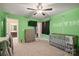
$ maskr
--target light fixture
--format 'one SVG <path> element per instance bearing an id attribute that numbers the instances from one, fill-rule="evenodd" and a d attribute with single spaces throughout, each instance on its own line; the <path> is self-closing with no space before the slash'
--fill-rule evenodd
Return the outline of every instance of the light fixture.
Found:
<path id="1" fill-rule="evenodd" d="M 36 11 L 38 14 L 42 13 L 42 10 L 38 10 Z"/>
<path id="2" fill-rule="evenodd" d="M 52 8 L 48 8 L 44 9 L 42 3 L 38 3 L 37 7 L 36 5 L 37 9 L 31 8 L 26 8 L 29 10 L 36 11 L 32 14 L 34 15 L 41 14 L 44 16 L 45 16 L 45 12 L 43 11 L 52 11 Z"/>

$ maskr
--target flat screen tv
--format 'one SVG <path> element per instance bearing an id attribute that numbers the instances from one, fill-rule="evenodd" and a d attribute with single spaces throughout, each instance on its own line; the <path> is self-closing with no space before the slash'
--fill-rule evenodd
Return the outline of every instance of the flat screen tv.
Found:
<path id="1" fill-rule="evenodd" d="M 28 26 L 32 26 L 36 27 L 37 25 L 37 21 L 28 21 Z"/>

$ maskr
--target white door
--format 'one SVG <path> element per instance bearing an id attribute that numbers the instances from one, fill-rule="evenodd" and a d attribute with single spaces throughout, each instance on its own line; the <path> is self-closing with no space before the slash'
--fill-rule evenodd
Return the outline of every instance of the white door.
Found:
<path id="1" fill-rule="evenodd" d="M 38 38 L 41 38 L 42 30 L 42 22 L 37 22 L 37 30 Z"/>
<path id="2" fill-rule="evenodd" d="M 13 39 L 13 43 L 16 44 L 18 43 L 18 20 L 16 19 L 7 18 L 7 33 L 9 34 L 10 33 L 12 35 Z"/>

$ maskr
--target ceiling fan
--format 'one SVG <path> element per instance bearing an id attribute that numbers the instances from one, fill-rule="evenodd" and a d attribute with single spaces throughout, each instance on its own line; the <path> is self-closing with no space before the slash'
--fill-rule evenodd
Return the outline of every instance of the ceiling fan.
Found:
<path id="1" fill-rule="evenodd" d="M 35 10 L 35 13 L 32 15 L 35 15 L 39 13 L 43 13 L 41 14 L 45 16 L 45 13 L 42 11 L 52 11 L 52 8 L 43 9 L 42 3 L 38 3 L 37 8 L 38 9 L 30 8 L 26 8 L 29 10 Z"/>

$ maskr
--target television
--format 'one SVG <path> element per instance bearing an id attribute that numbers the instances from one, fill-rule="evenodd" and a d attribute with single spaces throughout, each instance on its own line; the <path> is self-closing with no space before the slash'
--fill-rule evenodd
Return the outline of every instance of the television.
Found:
<path id="1" fill-rule="evenodd" d="M 37 21 L 28 21 L 28 26 L 32 26 L 36 27 L 37 25 Z"/>

